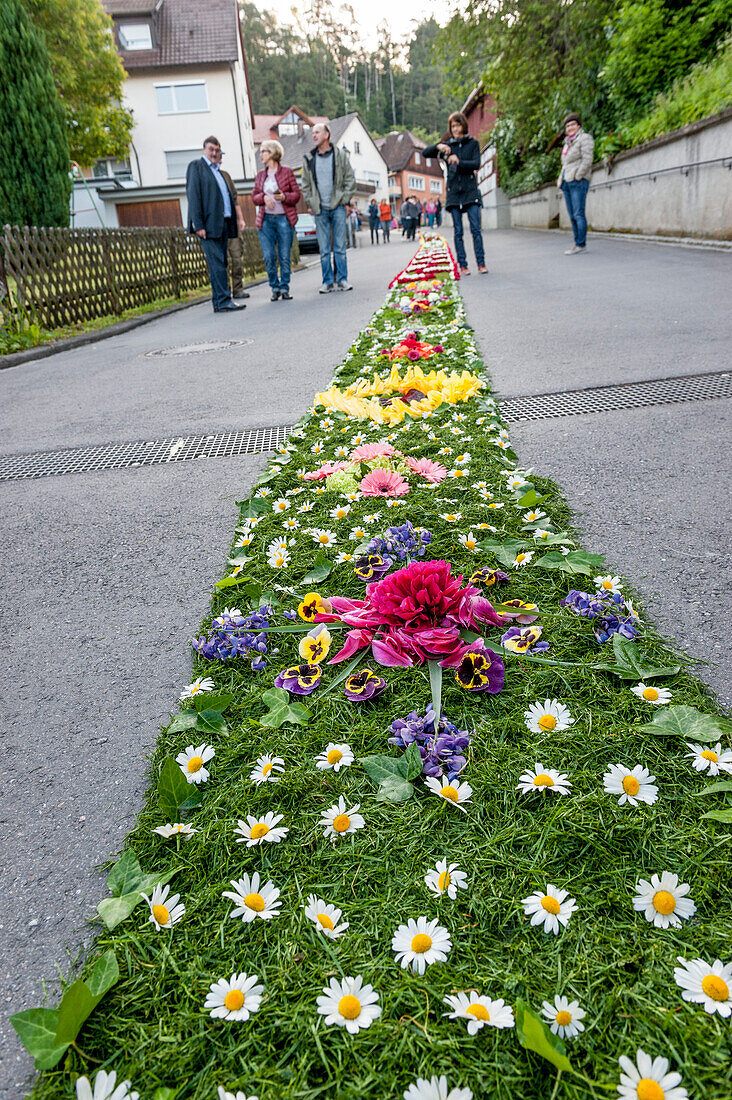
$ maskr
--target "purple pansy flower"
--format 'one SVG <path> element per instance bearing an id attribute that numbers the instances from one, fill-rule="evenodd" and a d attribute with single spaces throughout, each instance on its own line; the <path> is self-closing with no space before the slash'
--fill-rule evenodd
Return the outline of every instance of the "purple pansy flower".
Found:
<path id="1" fill-rule="evenodd" d="M 275 679 L 275 687 L 284 688 L 290 693 L 300 695 L 310 695 L 318 686 L 322 676 L 322 670 L 319 664 L 304 663 L 290 666 L 282 670 Z"/>
<path id="2" fill-rule="evenodd" d="M 344 686 L 344 693 L 351 702 L 359 702 L 376 699 L 386 690 L 387 682 L 384 678 L 378 675 L 371 670 L 367 668 L 350 675 L 346 680 Z"/>
<path id="3" fill-rule="evenodd" d="M 367 553 L 357 559 L 354 567 L 354 571 L 359 578 L 368 582 L 380 579 L 386 574 L 393 564 L 393 559 L 385 557 L 378 553 Z"/>

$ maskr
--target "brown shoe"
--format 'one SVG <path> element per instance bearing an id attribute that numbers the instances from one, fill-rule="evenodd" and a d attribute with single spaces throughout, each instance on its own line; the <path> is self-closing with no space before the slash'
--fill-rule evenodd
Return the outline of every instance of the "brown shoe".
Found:
<path id="1" fill-rule="evenodd" d="M 469 276 L 470 272 L 468 268 L 461 268 L 460 271 L 461 276 Z"/>
<path id="2" fill-rule="evenodd" d="M 482 265 L 478 266 L 477 270 L 479 274 L 487 274 L 488 270 L 486 266 Z"/>

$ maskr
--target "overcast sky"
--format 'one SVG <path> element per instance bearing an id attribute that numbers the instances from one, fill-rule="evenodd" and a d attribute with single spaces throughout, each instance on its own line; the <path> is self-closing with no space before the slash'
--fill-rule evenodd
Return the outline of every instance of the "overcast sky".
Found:
<path id="1" fill-rule="evenodd" d="M 445 24 L 455 0 L 421 0 L 417 5 L 391 0 L 350 0 L 361 32 L 361 38 L 367 47 L 374 48 L 377 44 L 376 27 L 385 20 L 390 24 L 393 39 L 398 40 L 411 32 L 414 22 L 421 22 L 433 15 L 440 24 Z M 286 23 L 292 22 L 290 11 L 293 6 L 292 0 L 254 0 L 258 9 L 273 11 L 281 22 Z M 299 9 L 305 5 L 299 4 Z"/>

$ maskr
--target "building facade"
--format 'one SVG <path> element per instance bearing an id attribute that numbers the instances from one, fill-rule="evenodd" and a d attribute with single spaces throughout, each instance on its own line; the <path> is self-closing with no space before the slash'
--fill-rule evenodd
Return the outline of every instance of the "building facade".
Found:
<path id="1" fill-rule="evenodd" d="M 395 131 L 376 142 L 389 168 L 389 200 L 393 211 L 397 217 L 401 204 L 408 195 L 413 194 L 424 204 L 431 200 L 445 202 L 445 178 L 440 160 L 433 158 L 425 158 L 422 152 L 426 144 L 409 131 Z"/>

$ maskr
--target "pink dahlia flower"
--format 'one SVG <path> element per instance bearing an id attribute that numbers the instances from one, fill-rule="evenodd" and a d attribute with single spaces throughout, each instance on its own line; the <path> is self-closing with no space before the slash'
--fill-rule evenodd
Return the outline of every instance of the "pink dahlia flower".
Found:
<path id="1" fill-rule="evenodd" d="M 427 458 L 415 459 L 411 457 L 406 457 L 405 461 L 408 467 L 416 474 L 422 477 L 427 481 L 433 484 L 437 484 L 447 477 L 447 469 L 441 464 Z"/>
<path id="2" fill-rule="evenodd" d="M 460 625 L 459 618 L 460 608 L 467 590 L 461 588 L 462 577 L 452 577 L 450 564 L 443 560 L 433 561 L 417 561 L 377 582 L 367 585 L 367 600 L 374 612 L 377 622 L 398 627 L 425 628 Z"/>
<path id="3" fill-rule="evenodd" d="M 366 461 L 381 456 L 391 456 L 397 453 L 396 449 L 388 443 L 371 443 L 358 446 L 351 452 L 350 461 Z"/>
<path id="4" fill-rule="evenodd" d="M 386 469 L 377 469 L 372 471 L 361 480 L 360 487 L 361 492 L 366 496 L 398 497 L 406 495 L 409 491 L 409 484 L 401 475 L 394 471 Z"/>

